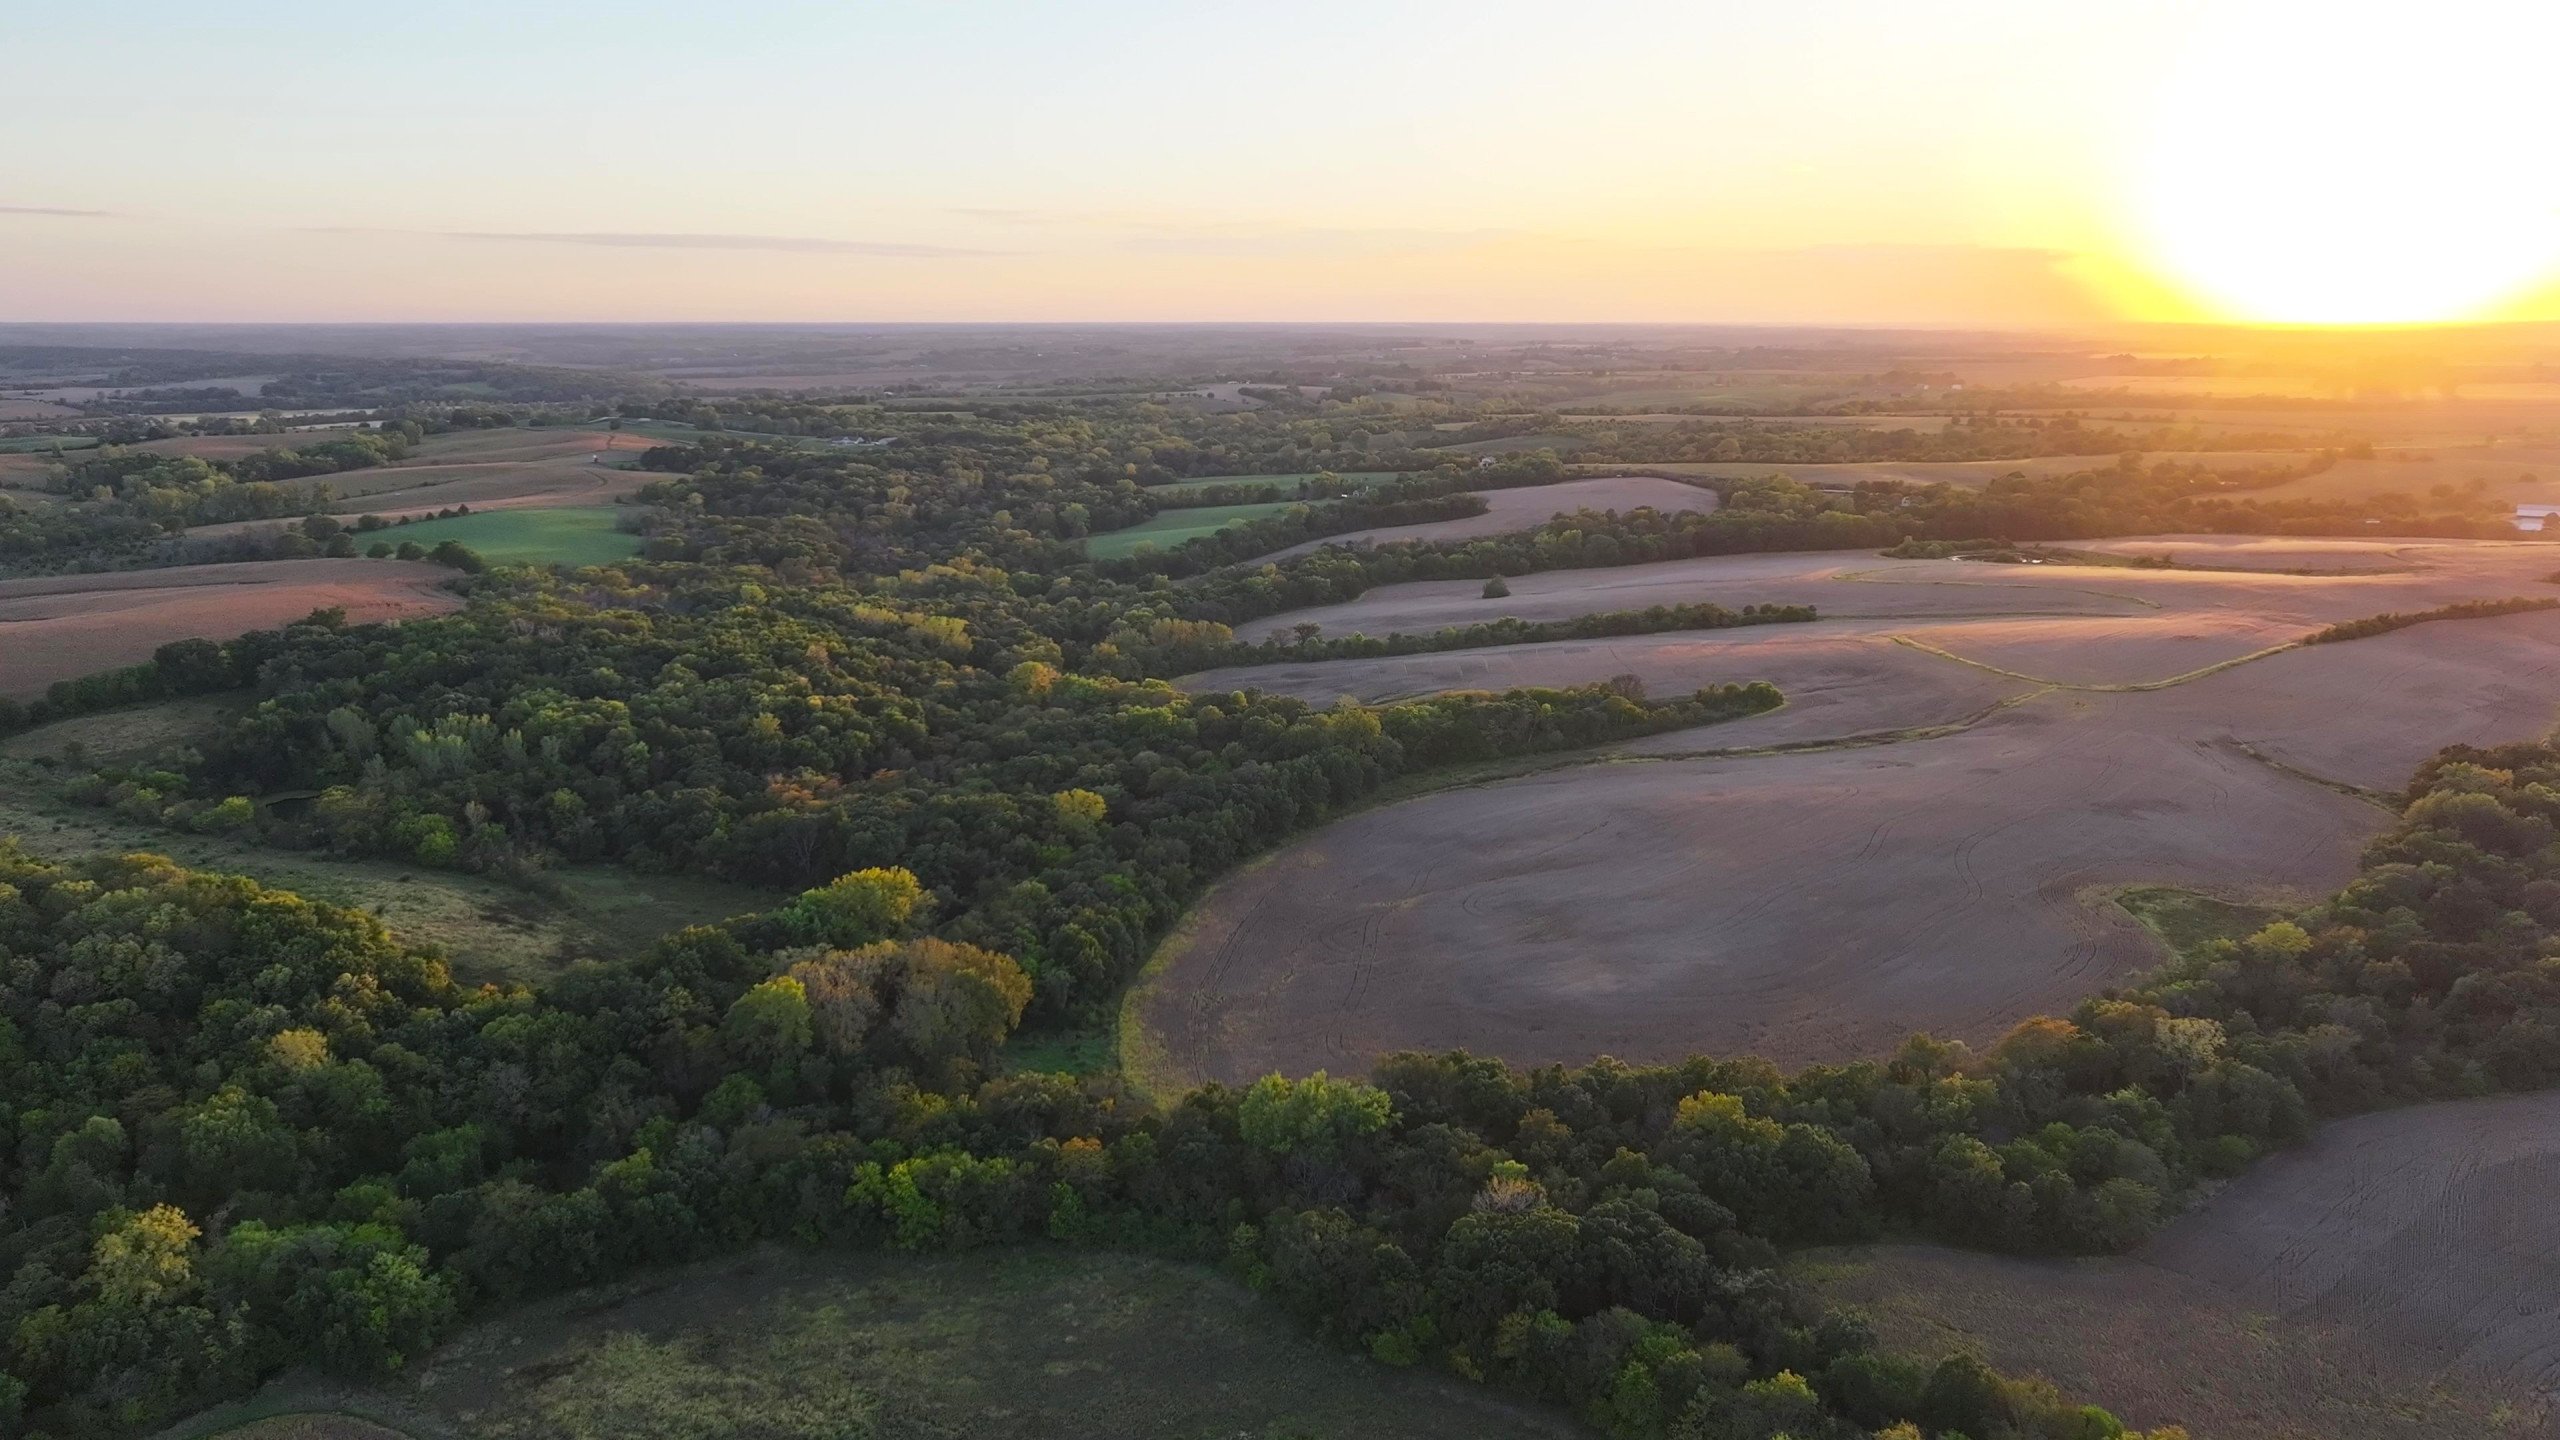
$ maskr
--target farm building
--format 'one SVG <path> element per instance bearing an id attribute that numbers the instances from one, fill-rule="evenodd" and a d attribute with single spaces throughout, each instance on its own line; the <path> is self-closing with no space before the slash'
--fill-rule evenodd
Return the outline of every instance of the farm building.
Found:
<path id="1" fill-rule="evenodd" d="M 2544 530 L 2548 521 L 2555 515 L 2560 515 L 2560 505 L 2550 504 L 2517 504 L 2512 522 L 2518 531 L 2537 532 Z"/>

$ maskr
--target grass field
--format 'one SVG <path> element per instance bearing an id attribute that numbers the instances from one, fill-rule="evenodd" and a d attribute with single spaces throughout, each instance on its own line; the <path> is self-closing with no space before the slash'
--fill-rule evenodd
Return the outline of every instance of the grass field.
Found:
<path id="1" fill-rule="evenodd" d="M 1177 493 L 1224 486 L 1262 486 L 1294 496 L 1296 485 L 1315 478 L 1317 472 L 1298 472 L 1283 474 L 1248 474 L 1199 477 L 1147 488 L 1150 493 Z M 1399 472 L 1338 472 L 1336 478 L 1360 488 L 1368 488 L 1395 479 Z"/>
<path id="2" fill-rule="evenodd" d="M 1054 1440 L 1341 1440 L 1378 1436 L 1425 1440 L 1588 1435 L 1563 1415 L 1516 1404 L 1447 1376 L 1387 1368 L 1320 1347 L 1275 1308 L 1209 1270 L 1145 1258 L 1037 1249 L 932 1259 L 769 1250 L 539 1304 L 465 1331 L 404 1381 L 370 1392 L 282 1382 L 252 1404 L 226 1408 L 169 1432 L 165 1440 L 373 1440 L 334 1416 L 318 1431 L 235 1430 L 242 1422 L 275 1425 L 301 1411 L 350 1412 L 415 1435 L 492 1440 Z"/>
<path id="3" fill-rule="evenodd" d="M 1192 539 L 1213 534 L 1236 524 L 1282 513 L 1298 502 L 1272 502 L 1182 509 L 1164 512 L 1136 525 L 1090 537 L 1086 542 L 1087 553 L 1098 559 L 1124 558 L 1144 547 L 1170 549 Z"/>
<path id="4" fill-rule="evenodd" d="M 493 565 L 529 565 L 562 564 L 572 566 L 609 564 L 638 554 L 642 537 L 616 528 L 620 519 L 632 511 L 609 507 L 523 508 L 491 511 L 437 520 L 423 520 L 362 536 L 359 540 L 388 540 L 395 545 L 412 541 L 430 547 L 450 538 L 468 546 Z"/>
<path id="5" fill-rule="evenodd" d="M 1436 453 L 1467 456 L 1496 456 L 1553 449 L 1559 456 L 1568 457 L 1593 443 L 1589 437 L 1563 433 L 1534 433 L 1431 447 Z"/>
<path id="6" fill-rule="evenodd" d="M 283 1413 L 255 1420 L 218 1432 L 223 1440 L 403 1440 L 403 1432 L 351 1415 L 321 1412 Z"/>
<path id="7" fill-rule="evenodd" d="M 0 740 L 0 836 L 16 836 L 41 854 L 59 858 L 140 850 L 164 854 L 193 868 L 246 874 L 268 885 L 374 913 L 406 941 L 441 948 L 466 979 L 535 979 L 578 957 L 629 954 L 681 926 L 771 907 L 780 896 L 690 876 L 642 876 L 611 866 L 574 866 L 552 872 L 556 893 L 540 895 L 472 875 L 379 860 L 345 860 L 128 821 L 110 811 L 55 798 L 57 770 L 42 764 L 76 753 L 91 763 L 144 764 L 197 741 L 247 703 L 245 697 L 209 697 L 138 707 L 56 722 Z"/>
<path id="8" fill-rule="evenodd" d="M 2136 886 L 2119 893 L 2116 902 L 2146 926 L 2172 951 L 2185 955 L 2214 940 L 2237 940 L 2254 933 L 2283 914 L 2280 908 L 2234 902 L 2198 892 L 2155 886 Z"/>
<path id="9" fill-rule="evenodd" d="M 678 422 L 647 420 L 625 420 L 620 433 L 627 436 L 639 436 L 655 442 L 675 444 L 694 444 L 706 438 L 750 441 L 761 444 L 812 450 L 830 449 L 824 438 L 732 429 L 716 431 L 706 431 L 691 425 Z M 864 452 L 855 450 L 847 452 L 858 455 Z"/>

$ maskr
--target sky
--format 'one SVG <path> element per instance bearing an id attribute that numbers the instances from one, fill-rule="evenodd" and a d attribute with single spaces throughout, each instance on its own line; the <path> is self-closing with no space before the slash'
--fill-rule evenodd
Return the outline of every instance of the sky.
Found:
<path id="1" fill-rule="evenodd" d="M 2421 6 L 2246 0 L 1801 0 L 1780 4 L 1376 0 L 1255 7 L 1161 0 L 699 1 L 453 0 L 433 6 L 123 0 L 29 9 L 5 22 L 9 77 L 0 98 L 0 320 L 1582 320 L 2034 325 L 2117 319 L 2341 321 L 2560 316 L 2560 175 L 2545 154 L 2530 6 L 2463 0 Z"/>

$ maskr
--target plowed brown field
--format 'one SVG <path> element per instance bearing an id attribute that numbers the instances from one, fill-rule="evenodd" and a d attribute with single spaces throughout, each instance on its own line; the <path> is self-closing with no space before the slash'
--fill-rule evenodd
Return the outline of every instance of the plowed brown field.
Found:
<path id="1" fill-rule="evenodd" d="M 191 638 L 223 639 L 301 619 L 317 608 L 344 607 L 350 621 L 362 623 L 458 608 L 460 597 L 444 588 L 455 572 L 429 564 L 382 560 L 313 559 L 196 566 L 95 575 L 0 581 L 0 697 L 40 696 L 54 682 L 140 662 L 169 641 Z"/>
<path id="2" fill-rule="evenodd" d="M 1833 1297 L 1869 1310 L 1890 1342 L 1930 1354 L 1969 1348 L 2004 1369 L 2040 1374 L 2143 1425 L 2182 1421 L 2199 1435 L 2294 1440 L 2520 1440 L 2553 1434 L 2560 1356 L 2560 1211 L 2546 1199 L 2560 1174 L 2560 1093 L 2416 1107 L 2328 1125 L 2307 1147 L 2266 1160 L 2123 1260 L 2039 1263 L 1912 1246 L 1846 1254 L 1815 1268 Z"/>
<path id="3" fill-rule="evenodd" d="M 1257 686 L 1323 701 L 1637 676 L 1660 693 L 1765 677 L 1790 695 L 1787 708 L 1727 725 L 1653 738 L 1536 774 L 1431 794 L 1328 826 L 1219 887 L 1166 949 L 1127 1017 L 1161 1079 L 1243 1080 L 1268 1071 L 1355 1070 L 1391 1049 L 1462 1047 L 1526 1063 L 1753 1051 L 1787 1063 L 1876 1055 L 1918 1029 L 1980 1041 L 2158 962 L 2157 945 L 2103 897 L 2133 883 L 2306 901 L 2342 882 L 2388 813 L 2351 792 L 2393 789 L 2442 745 L 2530 738 L 2560 716 L 2560 613 L 2437 623 L 2347 643 L 2276 649 L 2324 624 L 2379 612 L 2538 592 L 2555 552 L 2535 544 L 2310 546 L 2335 574 L 1993 566 L 1822 556 L 1761 556 L 1522 577 L 1509 601 L 1482 601 L 1474 581 L 1391 587 L 1329 611 L 1329 631 L 1427 628 L 1506 612 L 1540 618 L 1674 601 L 1802 600 L 1859 619 L 1231 670 L 1186 679 L 1195 691 Z M 2294 566 L 2305 548 L 2223 546 L 2215 562 Z"/>

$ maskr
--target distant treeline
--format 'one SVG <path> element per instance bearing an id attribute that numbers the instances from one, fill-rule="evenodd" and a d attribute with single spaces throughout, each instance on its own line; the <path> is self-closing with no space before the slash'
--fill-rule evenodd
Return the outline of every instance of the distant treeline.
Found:
<path id="1" fill-rule="evenodd" d="M 2288 432 L 2251 433 L 2209 428 L 2158 426 L 2124 428 L 2092 423 L 2077 413 L 2000 416 L 1982 414 L 1959 416 L 1942 426 L 1904 428 L 1794 424 L 1782 419 L 1708 419 L 1680 422 L 1563 421 L 1549 413 L 1481 420 L 1440 441 L 1459 444 L 1532 436 L 1554 436 L 1577 463 L 1738 463 L 1827 464 L 2008 460 L 2050 456 L 2111 456 L 2131 452 L 2298 450 L 2303 438 Z"/>
<path id="2" fill-rule="evenodd" d="M 1320 637 L 1314 624 L 1297 625 L 1286 640 L 1276 634 L 1255 645 L 1239 645 L 1221 664 L 1251 664 L 1403 655 L 1515 644 L 1817 621 L 1816 607 L 1797 605 L 1745 605 L 1737 611 L 1711 602 L 1595 613 L 1560 620 L 1534 621 L 1505 617 L 1462 627 L 1449 627 L 1430 632 Z"/>
<path id="3" fill-rule="evenodd" d="M 1911 542 L 1960 541 L 1966 546 L 2180 531 L 2265 534 L 2513 537 L 2505 519 L 2473 513 L 2428 513 L 2415 496 L 2273 501 L 2231 497 L 2211 472 L 2173 464 L 2144 469 L 2121 465 L 2064 476 L 2010 476 L 1979 488 L 1868 482 L 1846 492 L 1817 490 L 1783 476 L 1713 480 L 1725 503 L 1714 512 L 1588 511 L 1556 516 L 1531 530 L 1437 543 L 1382 538 L 1361 548 L 1329 547 L 1258 569 L 1221 568 L 1180 591 L 1185 618 L 1233 624 L 1293 609 L 1348 601 L 1374 586 L 1420 580 L 1479 579 L 1559 569 L 1608 567 L 1729 554 L 1873 548 L 1906 555 L 1938 551 L 1900 548 Z M 1175 569 L 1231 554 L 1247 527 L 1236 527 L 1211 547 L 1198 540 L 1168 553 L 1161 563 Z"/>

